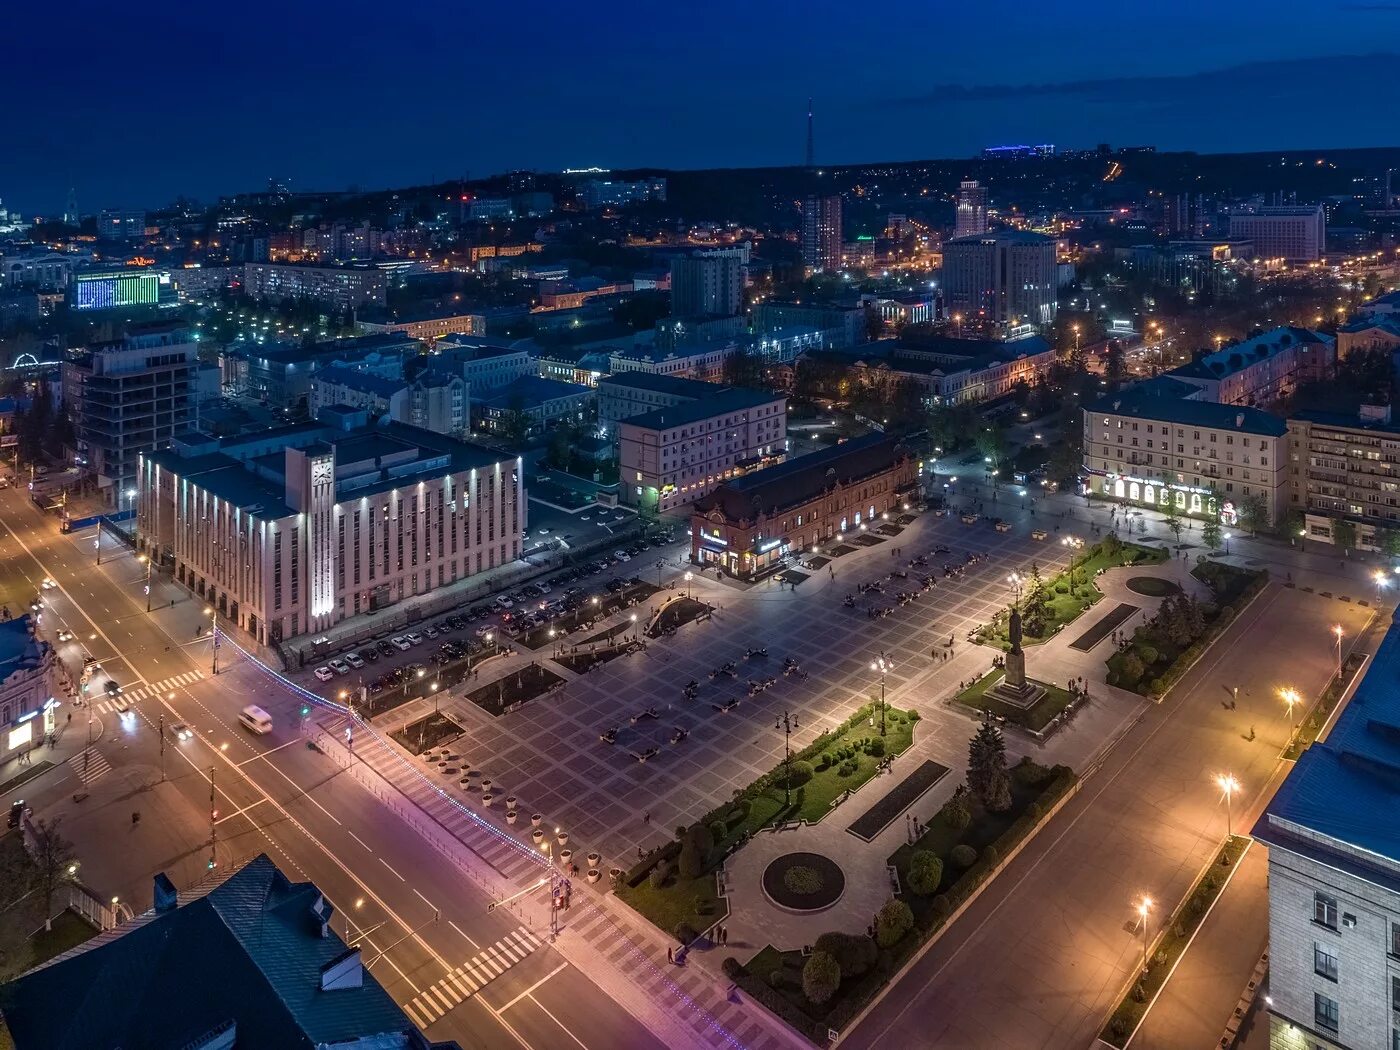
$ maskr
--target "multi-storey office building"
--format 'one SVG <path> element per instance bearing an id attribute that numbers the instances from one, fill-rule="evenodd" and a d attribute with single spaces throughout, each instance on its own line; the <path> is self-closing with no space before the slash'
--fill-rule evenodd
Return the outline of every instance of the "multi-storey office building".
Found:
<path id="1" fill-rule="evenodd" d="M 387 284 L 384 272 L 377 267 L 364 265 L 328 266 L 305 264 L 251 262 L 245 264 L 243 292 L 252 298 L 274 303 L 299 299 L 315 300 L 334 310 L 345 312 L 370 304 L 385 306 Z"/>
<path id="2" fill-rule="evenodd" d="M 1394 817 L 1400 805 L 1400 629 L 1393 622 L 1364 677 L 1325 738 L 1305 749 L 1253 828 L 1254 838 L 1268 846 L 1269 962 L 1269 1045 L 1275 1050 L 1379 1050 L 1400 1046 L 1400 849 Z"/>
<path id="3" fill-rule="evenodd" d="M 1003 230 L 990 233 L 950 239 L 944 246 L 944 291 L 947 310 L 970 322 L 975 319 L 998 325 L 1021 323 L 1038 325 L 1053 322 L 1057 307 L 1058 276 L 1055 243 L 1050 238 L 1028 231 Z"/>
<path id="4" fill-rule="evenodd" d="M 221 624 L 235 623 L 262 644 L 272 645 L 510 562 L 519 556 L 527 512 L 518 458 L 395 422 L 370 427 L 363 412 L 331 409 L 323 422 L 301 424 L 240 438 L 184 440 L 171 449 L 143 457 L 140 470 L 137 527 L 139 545 L 169 567 L 176 579 L 217 610 Z"/>
<path id="5" fill-rule="evenodd" d="M 1392 423 L 1390 407 L 1364 406 L 1357 415 L 1303 411 L 1288 419 L 1289 508 L 1304 514 L 1303 530 L 1306 538 L 1336 543 L 1337 522 L 1346 521 L 1354 527 L 1354 542 L 1358 548 L 1374 550 L 1383 547 L 1381 532 L 1400 529 L 1400 425 Z"/>
<path id="6" fill-rule="evenodd" d="M 62 389 L 74 423 L 79 455 L 85 467 L 98 478 L 99 486 L 108 490 L 111 505 L 117 508 L 136 482 L 139 455 L 167 447 L 177 434 L 196 426 L 200 398 L 205 394 L 218 395 L 216 371 L 211 391 L 203 388 L 198 348 L 191 332 L 179 326 L 161 325 L 135 329 L 120 341 L 93 345 L 86 354 L 63 364 Z"/>
<path id="7" fill-rule="evenodd" d="M 692 562 L 746 579 L 774 567 L 789 553 L 799 553 L 854 533 L 904 509 L 917 490 L 917 463 L 908 449 L 883 434 L 875 433 L 729 480 L 695 503 L 691 523 Z"/>
<path id="8" fill-rule="evenodd" d="M 1321 258 L 1326 245 L 1326 220 L 1323 205 L 1262 207 L 1251 213 L 1231 213 L 1229 225 L 1229 238 L 1253 241 L 1257 258 L 1265 260 L 1282 260 L 1286 262 L 1313 262 Z"/>
<path id="9" fill-rule="evenodd" d="M 697 500 L 734 476 L 779 461 L 786 453 L 786 399 L 767 392 L 741 389 L 717 389 L 713 395 L 630 416 L 618 422 L 619 465 L 623 502 L 663 513 Z"/>
<path id="10" fill-rule="evenodd" d="M 842 262 L 843 232 L 842 198 L 838 195 L 825 196 L 809 196 L 803 204 L 802 247 L 802 259 L 809 271 L 832 271 L 840 269 Z"/>
<path id="11" fill-rule="evenodd" d="M 956 200 L 954 237 L 978 236 L 986 233 L 988 229 L 987 214 L 987 190 L 975 180 L 964 180 L 960 182 Z"/>
<path id="12" fill-rule="evenodd" d="M 433 308 L 425 310 L 397 312 L 371 309 L 356 315 L 356 329 L 367 334 L 402 332 L 432 348 L 439 339 L 456 334 L 475 336 L 484 335 L 486 330 L 485 315 L 478 313 L 465 313 L 455 308 Z"/>
<path id="13" fill-rule="evenodd" d="M 727 255 L 710 254 L 672 259 L 671 267 L 671 314 L 680 317 L 729 316 L 740 314 L 743 306 L 744 273 L 742 260 L 737 254 Z"/>
<path id="14" fill-rule="evenodd" d="M 1287 488 L 1287 429 L 1283 420 L 1258 409 L 1223 405 L 1188 399 L 1200 392 L 1162 376 L 1102 399 L 1084 409 L 1084 489 L 1106 498 L 1198 516 L 1216 516 L 1233 525 L 1245 500 L 1259 501 L 1266 522 L 1277 521 L 1284 508 Z"/>
<path id="15" fill-rule="evenodd" d="M 661 375 L 640 371 L 629 371 L 603 377 L 597 382 L 598 420 L 605 428 L 624 419 L 662 408 L 712 397 L 729 389 L 719 384 L 675 376 Z"/>
<path id="16" fill-rule="evenodd" d="M 235 345 L 224 353 L 224 383 L 262 400 L 269 406 L 291 414 L 309 396 L 312 376 L 325 367 L 339 365 L 386 379 L 399 380 L 403 376 L 405 361 L 419 354 L 419 343 L 405 333 L 386 333 L 322 342 L 308 347 L 297 345 Z"/>

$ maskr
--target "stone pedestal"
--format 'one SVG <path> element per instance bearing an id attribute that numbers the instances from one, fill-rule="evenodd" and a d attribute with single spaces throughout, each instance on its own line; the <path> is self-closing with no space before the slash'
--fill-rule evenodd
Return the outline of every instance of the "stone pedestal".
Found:
<path id="1" fill-rule="evenodd" d="M 1045 693 L 1044 688 L 1027 680 L 1025 669 L 1025 654 L 1020 646 L 1019 617 L 1013 616 L 1013 644 L 1011 650 L 1005 655 L 1004 662 L 1005 673 L 1002 681 L 988 691 L 988 695 L 999 701 L 1021 709 L 1030 709 Z"/>

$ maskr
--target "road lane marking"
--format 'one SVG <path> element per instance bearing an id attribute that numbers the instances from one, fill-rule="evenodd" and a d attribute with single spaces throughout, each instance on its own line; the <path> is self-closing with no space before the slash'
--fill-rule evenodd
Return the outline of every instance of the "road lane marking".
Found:
<path id="1" fill-rule="evenodd" d="M 351 830 L 347 829 L 347 833 L 358 843 L 369 852 L 374 853 L 373 849 Z"/>
<path id="2" fill-rule="evenodd" d="M 531 995 L 531 1001 L 563 1030 L 576 1043 L 585 1050 L 590 1050 L 572 1031 L 555 1017 L 538 999 Z"/>
<path id="3" fill-rule="evenodd" d="M 249 763 L 263 759 L 285 748 L 301 742 L 301 738 L 294 738 L 272 748 L 257 753 L 252 757 L 237 763 L 240 767 Z"/>
<path id="4" fill-rule="evenodd" d="M 406 879 L 401 875 L 381 857 L 379 860 L 384 866 L 402 882 L 406 882 Z"/>
<path id="5" fill-rule="evenodd" d="M 448 923 L 454 930 L 471 944 L 473 948 L 480 949 L 480 944 L 474 940 L 471 936 L 465 933 L 454 921 L 449 919 Z"/>
<path id="6" fill-rule="evenodd" d="M 508 1009 L 527 996 L 533 997 L 532 993 L 561 971 L 568 968 L 568 963 L 560 963 L 556 968 L 525 990 L 499 1008 L 503 1012 Z"/>
<path id="7" fill-rule="evenodd" d="M 215 824 L 221 824 L 226 821 L 242 815 L 256 806 L 266 801 L 266 798 L 259 798 L 248 805 L 237 810 L 236 811 L 218 819 Z"/>
<path id="8" fill-rule="evenodd" d="M 417 895 L 431 908 L 436 912 L 438 909 L 419 891 L 416 888 L 412 891 Z"/>

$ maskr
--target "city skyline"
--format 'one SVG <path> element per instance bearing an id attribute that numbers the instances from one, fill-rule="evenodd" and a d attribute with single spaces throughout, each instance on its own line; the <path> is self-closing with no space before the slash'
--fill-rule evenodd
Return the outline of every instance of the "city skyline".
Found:
<path id="1" fill-rule="evenodd" d="M 837 7 L 817 3 L 799 23 L 777 11 L 722 5 L 683 14 L 652 9 L 599 26 L 533 34 L 504 11 L 474 11 L 469 36 L 441 30 L 447 13 L 427 4 L 410 5 L 368 35 L 359 31 L 377 9 L 355 4 L 330 25 L 317 5 L 279 9 L 274 33 L 263 19 L 231 22 L 218 13 L 157 4 L 139 25 L 75 16 L 62 37 L 77 54 L 202 56 L 199 62 L 177 61 L 176 80 L 151 72 L 113 89 L 110 63 L 83 63 L 55 79 L 47 47 L 21 51 L 9 65 L 10 93 L 26 82 L 47 84 L 0 156 L 0 196 L 25 215 L 59 212 L 72 185 L 84 214 L 112 206 L 156 207 L 183 193 L 201 200 L 262 187 L 270 177 L 302 189 L 384 188 L 511 170 L 598 166 L 684 169 L 802 164 L 805 154 L 807 98 L 815 99 L 815 161 L 820 165 L 972 156 L 984 146 L 1023 140 L 1083 148 L 1103 141 L 1212 152 L 1384 145 L 1395 100 L 1388 76 L 1398 12 L 1384 5 L 1307 5 L 1320 17 L 1305 36 L 1262 19 L 1269 9 L 1253 0 L 1222 13 L 1189 4 L 1172 22 L 1086 0 L 1069 23 L 991 8 L 932 12 L 888 2 L 870 19 L 832 34 Z M 985 49 L 951 49 L 939 42 L 970 38 L 995 23 L 1006 62 L 987 62 Z M 883 26 L 901 23 L 901 39 L 927 40 L 929 58 L 899 61 Z M 54 39 L 55 29 L 40 12 L 18 12 L 16 39 Z M 766 50 L 713 47 L 727 36 L 784 42 Z M 1314 76 L 1296 76 L 1300 63 L 1328 71 L 1323 91 Z M 473 46 L 482 40 L 521 41 L 516 47 Z M 841 67 L 839 82 L 812 71 Z"/>

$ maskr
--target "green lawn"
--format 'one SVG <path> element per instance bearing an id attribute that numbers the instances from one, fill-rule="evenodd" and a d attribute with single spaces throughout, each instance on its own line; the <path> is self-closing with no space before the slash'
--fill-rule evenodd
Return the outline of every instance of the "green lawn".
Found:
<path id="1" fill-rule="evenodd" d="M 1048 600 L 1048 610 L 1043 630 L 1039 633 L 1032 632 L 1028 625 L 1024 627 L 1024 643 L 1033 644 L 1047 640 L 1104 597 L 1092 581 L 1101 571 L 1124 566 L 1161 564 L 1167 560 L 1168 554 L 1165 550 L 1122 541 L 1116 553 L 1110 553 L 1103 540 L 1076 557 L 1073 566 L 1073 587 L 1070 586 L 1070 572 L 1069 568 L 1044 581 Z M 1000 615 L 996 621 L 979 632 L 977 639 L 981 644 L 994 645 L 1009 651 L 1008 620 L 1006 615 Z"/>
<path id="2" fill-rule="evenodd" d="M 87 941 L 99 931 L 74 912 L 66 910 L 54 918 L 49 931 L 41 930 L 32 937 L 33 956 L 30 965 L 37 966 Z"/>
<path id="3" fill-rule="evenodd" d="M 955 697 L 956 702 L 975 709 L 989 711 L 1035 732 L 1039 732 L 1058 714 L 1066 708 L 1073 699 L 1073 694 L 1067 690 L 1045 683 L 1038 683 L 1045 691 L 1045 695 L 1027 710 L 984 695 L 1004 677 L 1003 669 L 993 669 L 968 688 Z"/>
<path id="4" fill-rule="evenodd" d="M 616 889 L 620 898 L 670 935 L 682 920 L 698 928 L 708 925 L 724 909 L 716 897 L 713 868 L 732 845 L 770 825 L 797 820 L 818 821 L 831 811 L 833 801 L 847 791 L 857 789 L 875 776 L 882 758 L 866 753 L 862 745 L 879 737 L 879 717 L 871 728 L 872 705 L 865 705 L 833 733 L 825 734 L 793 756 L 795 762 L 809 762 L 814 769 L 810 780 L 791 789 L 785 805 L 781 762 L 736 798 L 699 819 L 708 825 L 722 822 L 726 834 L 716 842 L 711 865 L 698 878 L 686 879 L 674 872 L 660 888 L 652 885 L 649 877 L 625 879 Z M 912 743 L 916 714 L 891 707 L 886 712 L 885 756 L 900 753 Z M 633 868 L 629 876 L 649 867 L 652 857 Z"/>

